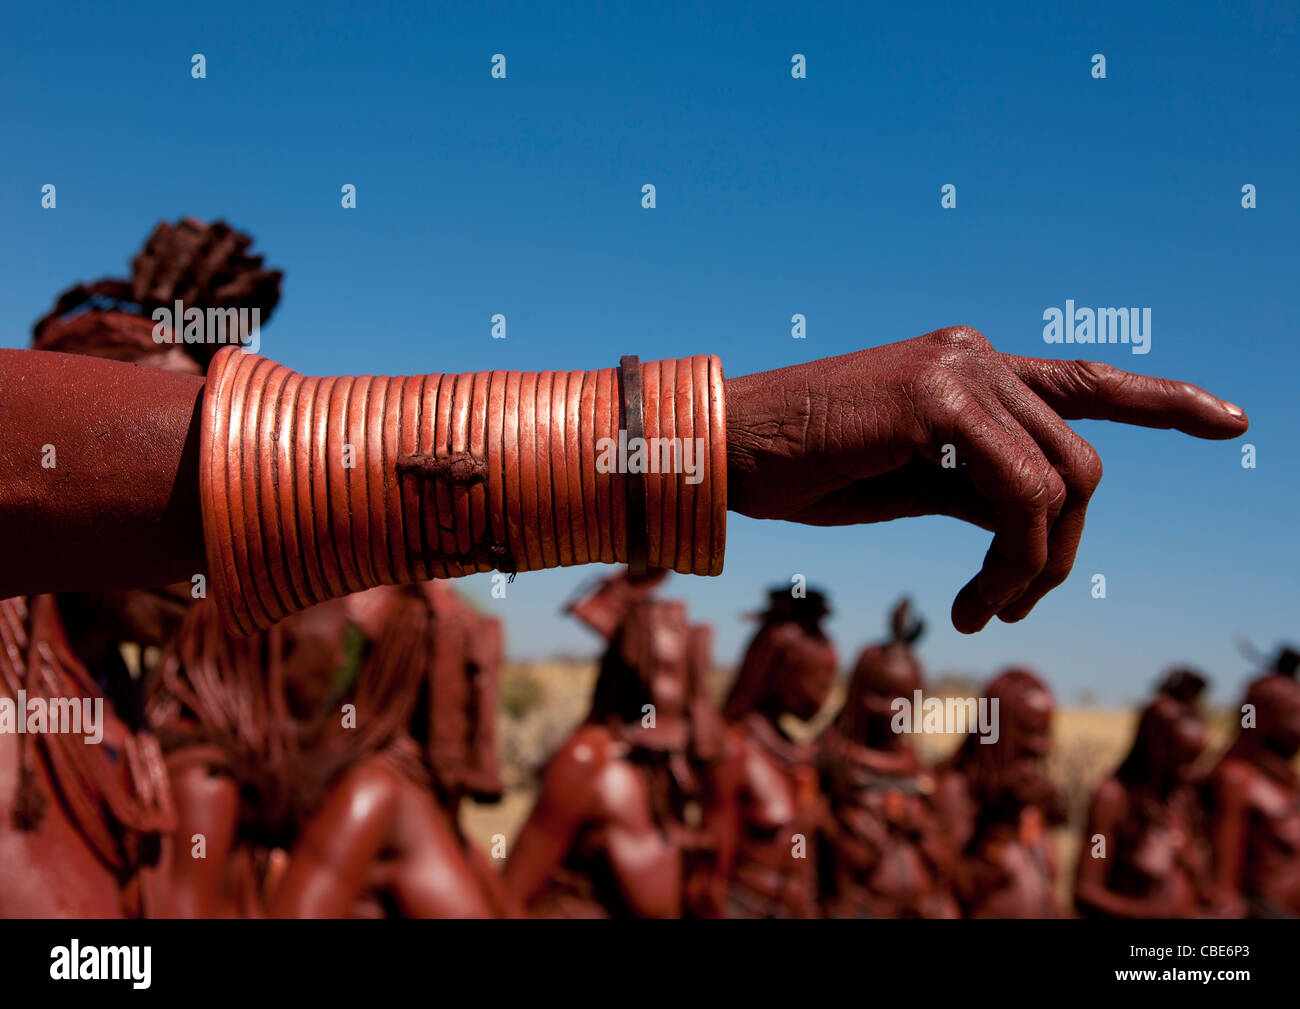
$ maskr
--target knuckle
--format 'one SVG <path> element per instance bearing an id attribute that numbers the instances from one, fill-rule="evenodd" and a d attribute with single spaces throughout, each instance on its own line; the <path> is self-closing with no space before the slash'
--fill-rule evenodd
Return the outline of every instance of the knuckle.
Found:
<path id="1" fill-rule="evenodd" d="M 1089 391 L 1096 392 L 1113 385 L 1119 381 L 1126 373 L 1112 365 L 1104 362 L 1081 359 L 1075 362 L 1081 377 Z"/>
<path id="2" fill-rule="evenodd" d="M 1047 494 L 1046 498 L 1048 510 L 1059 511 L 1066 501 L 1068 493 L 1066 481 L 1053 469 L 1047 476 Z"/>
<path id="3" fill-rule="evenodd" d="M 953 421 L 962 415 L 969 407 L 969 397 L 960 378 L 954 374 L 952 370 L 936 360 L 931 362 L 917 379 L 916 387 L 939 418 L 946 421 Z"/>
<path id="4" fill-rule="evenodd" d="M 978 331 L 970 327 L 959 326 L 945 328 L 928 335 L 931 348 L 929 363 L 929 371 L 959 375 L 966 381 L 985 382 L 989 380 L 988 370 L 991 364 L 999 360 L 989 341 Z"/>
<path id="5" fill-rule="evenodd" d="M 937 341 L 941 346 L 955 350 L 965 354 L 982 353 L 991 350 L 991 344 L 983 334 L 972 327 L 966 326 L 953 326 L 942 329 L 936 332 Z"/>
<path id="6" fill-rule="evenodd" d="M 1077 469 L 1077 480 L 1081 487 L 1089 494 L 1096 490 L 1101 481 L 1103 474 L 1103 463 L 1100 455 L 1090 443 L 1083 441 Z"/>
<path id="7" fill-rule="evenodd" d="M 1026 478 L 1026 490 L 1022 497 L 1023 506 L 1035 514 L 1059 512 L 1068 496 L 1065 482 L 1054 469 L 1039 473 L 1035 473 Z"/>
<path id="8" fill-rule="evenodd" d="M 1035 513 L 1046 512 L 1059 505 L 1064 501 L 1066 493 L 1065 483 L 1055 470 L 1040 472 L 1027 461 L 1024 468 L 1024 490 L 1020 498 L 1024 507 Z"/>

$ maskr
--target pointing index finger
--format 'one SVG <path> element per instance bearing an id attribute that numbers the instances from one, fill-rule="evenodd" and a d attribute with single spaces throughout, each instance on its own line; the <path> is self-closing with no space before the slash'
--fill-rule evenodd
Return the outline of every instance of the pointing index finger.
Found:
<path id="1" fill-rule="evenodd" d="M 1109 420 L 1148 427 L 1177 430 L 1204 439 L 1229 439 L 1245 433 L 1250 423 L 1243 410 L 1193 384 L 1127 372 L 1104 363 L 1094 361 L 1042 359 L 1003 354 L 1004 361 L 1021 380 L 1063 418 Z"/>

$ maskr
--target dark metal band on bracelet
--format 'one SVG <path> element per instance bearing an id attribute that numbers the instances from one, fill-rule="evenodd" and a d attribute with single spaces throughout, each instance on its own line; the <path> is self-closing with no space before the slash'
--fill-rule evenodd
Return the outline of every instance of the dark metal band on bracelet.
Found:
<path id="1" fill-rule="evenodd" d="M 627 556 L 629 572 L 633 574 L 644 574 L 648 568 L 648 533 L 646 476 L 643 472 L 628 473 L 626 477 L 627 531 Z M 622 421 L 629 445 L 644 439 L 645 428 L 642 377 L 639 356 L 626 355 L 621 358 L 619 371 L 620 393 L 623 415 Z"/>

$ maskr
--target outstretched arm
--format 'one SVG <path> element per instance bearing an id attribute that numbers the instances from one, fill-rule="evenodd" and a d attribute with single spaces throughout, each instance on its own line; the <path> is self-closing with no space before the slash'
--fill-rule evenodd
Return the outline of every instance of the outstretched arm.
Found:
<path id="1" fill-rule="evenodd" d="M 248 632 L 313 601 L 371 585 L 501 568 L 517 570 L 629 558 L 628 474 L 600 469 L 599 438 L 618 434 L 620 381 L 612 368 L 600 372 L 486 373 L 394 379 L 306 379 L 253 355 L 218 353 L 206 387 L 196 378 L 99 360 L 33 352 L 0 350 L 0 595 L 100 587 L 140 587 L 187 579 L 207 567 L 233 625 Z M 1190 384 L 1130 374 L 1095 362 L 1043 360 L 1000 354 L 976 331 L 959 326 L 870 350 L 716 383 L 717 363 L 701 357 L 644 367 L 644 437 L 706 438 L 702 472 L 646 478 L 650 564 L 703 573 L 720 572 L 724 507 L 751 516 L 831 526 L 946 513 L 995 533 L 982 569 L 956 596 L 952 617 L 958 630 L 976 632 L 991 619 L 1019 620 L 1072 569 L 1088 502 L 1102 475 L 1098 453 L 1064 422 L 1076 418 L 1107 419 L 1219 439 L 1240 436 L 1249 424 L 1242 410 Z M 207 422 L 209 479 L 200 494 L 200 426 Z M 218 517 L 206 535 L 207 566 L 200 502 Z"/>

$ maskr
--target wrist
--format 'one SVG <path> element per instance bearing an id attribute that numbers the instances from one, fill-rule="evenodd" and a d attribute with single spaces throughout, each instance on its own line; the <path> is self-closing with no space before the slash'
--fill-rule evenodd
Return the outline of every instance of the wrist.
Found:
<path id="1" fill-rule="evenodd" d="M 765 486 L 764 469 L 770 474 L 781 446 L 792 441 L 786 425 L 792 416 L 806 417 L 806 410 L 791 410 L 788 396 L 781 391 L 774 372 L 766 372 L 726 379 L 726 407 L 728 508 L 733 511 L 753 517 L 768 517 L 765 501 L 771 496 L 771 488 Z"/>

